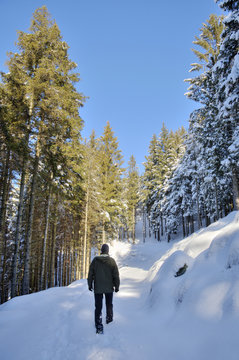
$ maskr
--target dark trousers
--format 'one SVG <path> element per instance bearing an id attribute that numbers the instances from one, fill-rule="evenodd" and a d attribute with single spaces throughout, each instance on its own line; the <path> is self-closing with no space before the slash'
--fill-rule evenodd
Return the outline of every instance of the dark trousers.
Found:
<path id="1" fill-rule="evenodd" d="M 95 326 L 103 324 L 102 323 L 102 312 L 103 298 L 103 294 L 94 294 L 95 298 Z M 110 322 L 111 321 L 113 320 L 113 303 L 112 305 L 113 297 L 113 292 L 111 293 L 105 293 L 106 311 L 106 321 Z"/>

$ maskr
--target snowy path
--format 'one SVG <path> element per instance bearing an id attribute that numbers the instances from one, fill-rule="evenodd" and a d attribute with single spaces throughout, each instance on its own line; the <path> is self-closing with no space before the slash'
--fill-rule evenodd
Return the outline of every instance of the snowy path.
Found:
<path id="1" fill-rule="evenodd" d="M 53 288 L 39 293 L 15 298 L 0 307 L 0 348 L 1 360 L 45 360 L 102 359 L 106 360 L 129 359 L 147 359 L 147 348 L 144 343 L 145 325 L 145 317 L 140 321 L 142 314 L 145 297 L 149 290 L 149 285 L 144 281 L 148 269 L 160 256 L 157 243 L 151 245 L 156 251 L 149 249 L 151 255 L 153 251 L 155 255 L 149 259 L 142 245 L 138 245 L 132 250 L 130 244 L 124 243 L 114 247 L 120 268 L 121 285 L 119 293 L 114 295 L 114 322 L 104 326 L 105 332 L 103 336 L 95 334 L 93 318 L 94 310 L 94 295 L 88 291 L 86 280 L 77 281 L 68 287 L 60 288 Z"/>
<path id="2" fill-rule="evenodd" d="M 238 340 L 239 324 L 239 214 L 234 212 L 227 217 L 181 241 L 170 244 L 147 239 L 145 245 L 140 240 L 135 246 L 120 242 L 112 242 L 111 255 L 117 260 L 120 270 L 121 281 L 120 292 L 114 295 L 114 322 L 104 326 L 105 334 L 96 336 L 94 326 L 94 296 L 88 289 L 86 280 L 76 281 L 68 287 L 51 289 L 34 294 L 15 298 L 0 306 L 0 360 L 158 360 L 239 360 L 239 345 Z M 189 266 L 185 276 L 174 278 L 175 272 L 185 261 Z"/>

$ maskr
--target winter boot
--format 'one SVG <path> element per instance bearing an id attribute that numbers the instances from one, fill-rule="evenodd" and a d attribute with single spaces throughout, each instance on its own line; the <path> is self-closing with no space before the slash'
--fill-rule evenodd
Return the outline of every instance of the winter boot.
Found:
<path id="1" fill-rule="evenodd" d="M 97 324 L 96 327 L 96 334 L 103 334 L 103 324 Z"/>
<path id="2" fill-rule="evenodd" d="M 106 324 L 108 324 L 113 321 L 113 317 L 111 316 L 107 316 L 106 319 Z"/>

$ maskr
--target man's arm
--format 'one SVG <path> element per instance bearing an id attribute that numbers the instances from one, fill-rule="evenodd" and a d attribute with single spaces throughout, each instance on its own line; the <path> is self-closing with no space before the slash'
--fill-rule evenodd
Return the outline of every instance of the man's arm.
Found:
<path id="1" fill-rule="evenodd" d="M 93 260 L 90 265 L 89 271 L 88 274 L 88 280 L 87 278 L 88 283 L 88 287 L 91 292 L 93 288 L 94 275 L 95 271 L 94 270 L 94 260 Z"/>
<path id="2" fill-rule="evenodd" d="M 119 291 L 120 281 L 118 267 L 114 259 L 113 261 L 113 284 L 115 288 L 115 292 L 118 292 Z"/>

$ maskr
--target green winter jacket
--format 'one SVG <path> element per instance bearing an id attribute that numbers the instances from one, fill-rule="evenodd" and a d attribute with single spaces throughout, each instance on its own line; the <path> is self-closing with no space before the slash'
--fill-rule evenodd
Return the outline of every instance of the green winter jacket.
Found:
<path id="1" fill-rule="evenodd" d="M 95 257 L 91 263 L 88 275 L 88 285 L 89 289 L 94 289 L 94 293 L 98 294 L 101 293 L 110 293 L 114 291 L 114 287 L 117 292 L 119 289 L 120 281 L 119 277 L 119 273 L 117 265 L 113 258 L 106 254 L 104 254 Z"/>

